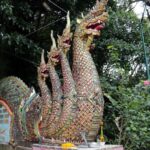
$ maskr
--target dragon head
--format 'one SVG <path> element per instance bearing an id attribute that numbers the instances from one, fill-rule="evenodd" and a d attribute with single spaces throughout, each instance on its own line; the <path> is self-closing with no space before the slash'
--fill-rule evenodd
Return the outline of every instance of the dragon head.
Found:
<path id="1" fill-rule="evenodd" d="M 72 32 L 71 34 L 70 29 L 71 28 L 70 21 L 70 15 L 69 17 L 70 14 L 68 10 L 67 17 L 67 23 L 65 29 L 64 28 L 63 33 L 60 37 L 58 34 L 58 41 L 57 39 L 58 44 L 58 48 L 63 50 L 64 54 L 65 52 L 66 54 L 69 49 L 71 45 Z"/>
<path id="2" fill-rule="evenodd" d="M 41 115 L 41 103 L 42 105 L 41 101 L 41 97 L 37 94 L 36 93 L 33 87 L 32 87 L 29 92 L 29 93 L 25 99 L 23 99 L 21 106 L 20 106 L 22 114 L 25 112 L 26 112 L 26 117 L 27 121 L 26 123 L 27 131 L 31 134 L 26 134 L 27 137 L 26 138 L 31 141 L 31 140 L 36 141 L 40 135 L 39 136 L 38 127 L 40 121 Z M 24 124 L 22 124 L 23 126 L 24 128 Z M 24 118 L 21 119 L 24 120 Z"/>
<path id="3" fill-rule="evenodd" d="M 52 44 L 50 52 L 48 52 L 48 64 L 50 62 L 55 66 L 60 60 L 59 54 L 61 52 L 57 50 L 59 49 L 56 47 L 56 42 L 53 35 L 53 31 L 51 31 L 51 36 Z"/>
<path id="4" fill-rule="evenodd" d="M 28 128 L 30 128 L 30 133 L 33 132 L 32 135 L 32 139 L 30 140 L 35 140 L 33 139 L 37 140 L 40 136 L 39 127 L 41 119 L 41 104 L 42 106 L 41 101 L 41 99 L 38 95 L 33 102 L 31 104 L 27 113 L 27 117 L 32 119 L 31 120 L 30 122 L 32 122 L 31 126 L 28 125 Z"/>
<path id="5" fill-rule="evenodd" d="M 95 5 L 91 11 L 90 9 L 90 12 L 84 17 L 82 14 L 82 18 L 84 19 L 77 19 L 77 22 L 78 24 L 75 36 L 79 36 L 80 37 L 84 40 L 87 40 L 88 39 L 92 41 L 94 37 L 94 36 L 98 36 L 100 35 L 100 31 L 105 27 L 105 24 L 108 19 L 108 13 L 104 11 L 107 9 L 105 7 L 107 3 L 108 0 L 101 0 L 99 3 L 99 0 L 97 0 Z"/>
<path id="6" fill-rule="evenodd" d="M 45 62 L 44 55 L 44 50 L 42 50 L 41 58 L 41 62 L 39 67 L 38 68 L 38 74 L 39 74 L 41 78 L 46 79 L 48 76 L 48 70 L 47 66 Z"/>

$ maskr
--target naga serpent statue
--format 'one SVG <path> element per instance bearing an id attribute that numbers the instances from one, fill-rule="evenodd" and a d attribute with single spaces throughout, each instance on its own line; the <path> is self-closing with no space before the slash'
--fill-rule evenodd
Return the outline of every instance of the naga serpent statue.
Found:
<path id="1" fill-rule="evenodd" d="M 77 26 L 74 34 L 71 33 L 70 28 L 70 23 L 69 12 L 67 15 L 67 24 L 61 36 L 58 36 L 57 45 L 53 35 L 53 30 L 51 33 L 52 45 L 48 54 L 48 60 L 47 65 L 44 59 L 44 50 L 42 51 L 41 58 L 41 62 L 38 68 L 38 83 L 40 90 L 40 95 L 35 92 L 34 88 L 28 88 L 24 82 L 18 78 L 13 76 L 5 78 L 0 81 L 0 104 L 5 106 L 11 116 L 11 123 L 10 142 L 27 141 L 35 142 L 42 138 L 43 139 L 49 139 L 56 142 L 60 141 L 68 141 L 76 143 L 81 143 L 83 140 L 81 134 L 83 132 L 87 133 L 87 141 L 94 141 L 98 133 L 100 124 L 103 116 L 104 102 L 98 74 L 94 63 L 90 53 L 90 49 L 95 36 L 100 36 L 100 32 L 104 27 L 108 17 L 106 9 L 107 0 L 101 0 L 100 2 L 97 0 L 95 5 L 86 16 L 81 19 L 77 19 Z M 71 70 L 67 57 L 67 53 L 71 46 L 71 41 L 73 38 L 73 65 Z M 63 78 L 63 83 L 61 83 L 55 67 L 60 64 L 61 66 L 61 70 Z M 46 80 L 50 78 L 51 85 L 51 89 L 48 88 Z"/>

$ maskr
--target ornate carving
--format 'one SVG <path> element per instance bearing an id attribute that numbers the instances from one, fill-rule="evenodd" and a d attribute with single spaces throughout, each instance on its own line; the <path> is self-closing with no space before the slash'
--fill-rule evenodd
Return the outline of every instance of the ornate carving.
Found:
<path id="1" fill-rule="evenodd" d="M 89 50 L 91 48 L 94 37 L 100 35 L 100 31 L 104 28 L 108 15 L 105 11 L 105 7 L 107 3 L 107 0 L 101 0 L 100 2 L 97 0 L 96 4 L 93 8 L 85 17 L 82 14 L 82 19 L 77 19 L 78 24 L 74 33 L 73 48 L 73 74 L 72 72 L 66 55 L 71 46 L 72 33 L 70 31 L 70 24 L 69 11 L 67 15 L 67 24 L 61 36 L 58 36 L 58 48 L 53 35 L 53 30 L 51 34 L 52 43 L 51 50 L 48 54 L 48 63 L 46 64 L 44 57 L 44 51 L 42 52 L 40 65 L 38 68 L 38 82 L 41 92 L 41 96 L 35 93 L 34 89 L 30 89 L 19 79 L 15 77 L 9 77 L 0 81 L 0 96 L 8 100 L 7 103 L 13 114 L 14 118 L 12 124 L 12 141 L 25 140 L 35 141 L 42 137 L 51 139 L 50 141 L 56 142 L 59 141 L 71 141 L 77 143 L 82 142 L 81 132 L 86 132 L 88 140 L 91 141 L 96 138 L 103 115 L 104 101 L 97 71 Z M 57 63 L 60 62 L 63 76 L 63 86 L 62 86 L 58 75 L 54 67 L 59 64 Z M 49 90 L 46 84 L 46 80 L 49 76 L 52 86 L 52 90 Z"/>

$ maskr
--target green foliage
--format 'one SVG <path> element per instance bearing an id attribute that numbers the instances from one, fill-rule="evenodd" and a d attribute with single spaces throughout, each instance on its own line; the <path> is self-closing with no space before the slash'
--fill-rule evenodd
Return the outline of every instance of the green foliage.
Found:
<path id="1" fill-rule="evenodd" d="M 140 21 L 132 11 L 129 12 L 118 9 L 114 12 L 110 7 L 109 12 L 109 21 L 104 31 L 102 31 L 102 35 L 96 44 L 96 49 L 94 53 L 94 57 L 95 61 L 96 62 L 99 69 L 99 73 L 109 78 L 118 79 L 118 77 L 123 78 L 121 77 L 125 76 L 130 79 L 128 84 L 137 84 L 141 78 L 146 78 L 144 77 L 146 73 L 144 65 L 145 65 L 144 55 L 144 51 L 142 45 L 141 36 L 140 25 Z M 148 23 L 146 19 L 143 24 L 145 41 L 146 48 L 149 49 L 150 35 L 149 29 L 150 29 L 149 23 Z M 150 57 L 150 53 L 147 53 L 148 57 Z"/>
<path id="2" fill-rule="evenodd" d="M 134 87 L 130 88 L 125 84 L 123 84 L 123 81 L 119 81 L 118 85 L 117 86 L 113 86 L 109 83 L 108 82 L 103 80 L 103 87 L 105 90 L 105 95 L 107 99 L 106 103 L 105 104 L 105 116 L 104 120 L 105 124 L 105 134 L 109 143 L 118 144 L 123 144 L 125 148 L 125 149 L 130 150 L 140 150 L 138 149 L 147 150 L 150 146 L 150 110 L 150 86 L 144 86 L 143 83 L 140 83 Z"/>
<path id="3" fill-rule="evenodd" d="M 26 1 L 22 1 L 14 0 L 15 1 L 7 0 L 1 0 L 0 3 L 0 13 L 1 17 L 0 30 L 0 55 L 1 63 L 4 65 L 1 65 L 0 70 L 0 78 L 10 75 L 14 75 L 18 76 L 22 78 L 26 81 L 26 80 L 31 79 L 29 75 L 25 76 L 22 74 L 26 74 L 25 68 L 24 70 L 23 68 L 21 73 L 18 72 L 24 66 L 23 63 L 26 62 L 26 66 L 30 67 L 31 65 L 31 70 L 34 70 L 32 69 L 38 65 L 35 64 L 39 61 L 41 48 L 38 42 L 34 42 L 34 40 L 27 37 L 26 35 L 30 32 L 34 30 L 35 30 L 35 24 L 33 16 L 33 11 L 31 8 L 30 4 Z M 18 67 L 13 68 L 13 67 L 16 63 Z M 7 67 L 3 64 L 10 64 Z M 15 68 L 19 69 L 18 70 L 17 72 L 15 72 Z M 32 76 L 32 81 L 34 77 L 35 76 Z M 5 68 L 3 67 L 1 66 L 5 66 Z"/>
<path id="4" fill-rule="evenodd" d="M 29 32 L 34 28 L 32 23 L 29 24 L 29 22 L 33 13 L 28 3 L 24 1 L 13 1 L 13 2 L 9 0 L 2 0 L 0 3 L 1 21 L 4 23 L 2 24 L 1 25 L 1 32 L 0 36 L 1 44 L 1 50 L 2 52 L 7 50 L 7 52 L 11 53 L 15 53 L 16 55 L 20 54 L 24 55 L 23 54 L 29 53 L 27 52 L 32 49 L 32 52 L 40 50 L 36 43 L 34 43 L 29 39 L 27 39 L 25 35 Z"/>

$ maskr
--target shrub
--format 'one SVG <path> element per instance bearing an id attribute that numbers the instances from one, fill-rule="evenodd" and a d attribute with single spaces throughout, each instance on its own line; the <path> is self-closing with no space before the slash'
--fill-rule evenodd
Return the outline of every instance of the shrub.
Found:
<path id="1" fill-rule="evenodd" d="M 126 87 L 128 86 L 121 83 L 116 86 L 113 86 L 105 82 L 103 89 L 105 90 L 105 95 L 106 99 L 105 106 L 104 120 L 105 124 L 105 130 L 104 130 L 107 141 L 105 142 L 116 144 L 122 144 L 126 150 L 148 150 L 150 147 L 150 94 L 150 86 L 144 86 L 142 82 L 134 87 Z"/>

